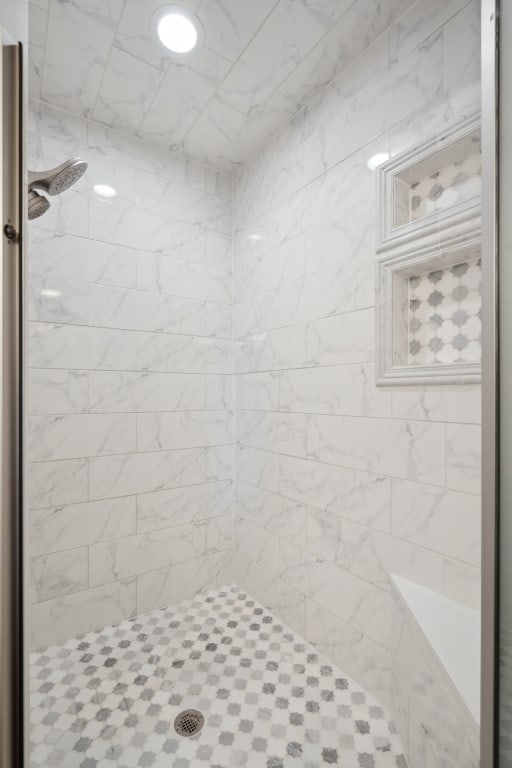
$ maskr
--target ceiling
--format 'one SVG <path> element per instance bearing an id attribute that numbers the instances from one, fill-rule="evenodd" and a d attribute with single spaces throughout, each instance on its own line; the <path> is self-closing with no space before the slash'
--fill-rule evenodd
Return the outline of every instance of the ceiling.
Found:
<path id="1" fill-rule="evenodd" d="M 30 0 L 30 95 L 70 112 L 90 118 L 167 147 L 182 149 L 189 155 L 230 173 L 248 159 L 277 129 L 295 115 L 315 90 L 328 82 L 387 28 L 413 0 L 184 0 L 180 4 L 195 13 L 205 29 L 204 45 L 185 62 L 178 62 L 162 50 L 150 34 L 150 17 L 166 0 Z"/>

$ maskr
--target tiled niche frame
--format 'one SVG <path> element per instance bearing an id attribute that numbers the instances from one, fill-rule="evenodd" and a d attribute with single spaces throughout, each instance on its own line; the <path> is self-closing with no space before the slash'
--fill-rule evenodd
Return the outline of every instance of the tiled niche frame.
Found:
<path id="1" fill-rule="evenodd" d="M 481 361 L 460 359 L 455 362 L 411 362 L 410 279 L 430 275 L 433 281 L 455 267 L 454 273 L 459 274 L 458 265 L 479 263 L 481 252 L 481 233 L 479 176 L 475 154 L 479 153 L 480 115 L 474 115 L 436 136 L 393 158 L 378 168 L 377 176 L 378 192 L 379 242 L 377 250 L 376 315 L 376 380 L 378 385 L 474 383 L 480 381 Z M 430 197 L 418 216 L 411 202 L 416 205 L 416 211 L 422 204 L 422 198 L 413 199 L 420 187 L 432 189 L 443 175 L 449 180 L 454 177 L 453 170 L 465 165 L 469 168 L 469 174 L 461 174 L 447 196 L 448 206 L 438 206 Z M 475 177 L 470 176 L 476 170 Z"/>

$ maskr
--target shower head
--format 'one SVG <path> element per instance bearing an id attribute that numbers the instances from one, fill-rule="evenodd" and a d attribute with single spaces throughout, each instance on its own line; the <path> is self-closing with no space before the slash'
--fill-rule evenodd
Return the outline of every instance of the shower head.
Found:
<path id="1" fill-rule="evenodd" d="M 88 166 L 87 162 L 79 158 L 74 158 L 65 162 L 56 168 L 49 171 L 37 172 L 29 171 L 28 177 L 29 191 L 32 191 L 36 188 L 42 190 L 51 196 L 60 194 L 68 189 L 81 178 Z"/>
<path id="2" fill-rule="evenodd" d="M 36 219 L 43 215 L 48 210 L 51 205 L 47 198 L 41 195 L 37 192 L 33 190 L 30 190 L 28 196 L 28 219 L 31 220 Z"/>

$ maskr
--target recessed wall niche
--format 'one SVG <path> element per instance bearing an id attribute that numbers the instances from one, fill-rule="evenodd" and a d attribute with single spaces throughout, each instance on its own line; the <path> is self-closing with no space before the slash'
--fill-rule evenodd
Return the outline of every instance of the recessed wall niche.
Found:
<path id="1" fill-rule="evenodd" d="M 380 227 L 380 240 L 377 252 L 377 356 L 376 375 L 378 384 L 457 383 L 480 381 L 481 367 L 481 310 L 480 133 L 478 117 L 474 117 L 386 162 L 378 171 Z"/>
<path id="2" fill-rule="evenodd" d="M 458 123 L 450 129 L 396 156 L 378 168 L 379 232 L 378 252 L 399 247 L 418 238 L 432 237 L 456 226 L 463 227 L 464 223 L 473 224 L 480 216 L 481 188 L 481 141 L 479 116 L 475 115 Z"/>

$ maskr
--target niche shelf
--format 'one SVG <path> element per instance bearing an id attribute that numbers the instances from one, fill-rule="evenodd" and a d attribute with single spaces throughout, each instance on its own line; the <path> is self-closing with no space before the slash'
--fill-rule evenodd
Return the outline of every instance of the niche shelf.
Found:
<path id="1" fill-rule="evenodd" d="M 481 180 L 481 140 L 479 115 L 474 115 L 419 145 L 394 157 L 378 168 L 379 239 L 378 252 L 408 248 L 411 242 L 428 239 L 434 240 L 445 231 L 456 229 L 459 235 L 469 232 L 480 226 Z"/>
<path id="2" fill-rule="evenodd" d="M 474 116 L 388 162 L 379 168 L 380 243 L 377 250 L 377 311 L 376 376 L 378 385 L 478 382 L 481 374 L 481 304 L 480 131 L 478 117 Z"/>

